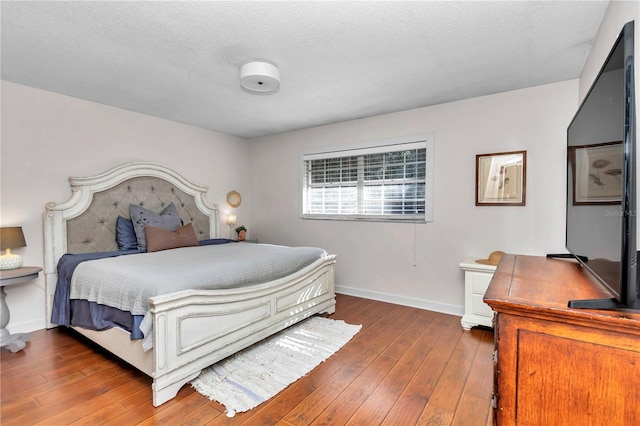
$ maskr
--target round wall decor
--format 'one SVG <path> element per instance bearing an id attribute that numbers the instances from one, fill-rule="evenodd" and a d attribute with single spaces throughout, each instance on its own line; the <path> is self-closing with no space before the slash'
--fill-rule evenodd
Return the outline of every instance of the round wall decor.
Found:
<path id="1" fill-rule="evenodd" d="M 241 194 L 234 190 L 230 191 L 227 195 L 227 202 L 230 206 L 234 208 L 238 207 L 241 203 Z"/>

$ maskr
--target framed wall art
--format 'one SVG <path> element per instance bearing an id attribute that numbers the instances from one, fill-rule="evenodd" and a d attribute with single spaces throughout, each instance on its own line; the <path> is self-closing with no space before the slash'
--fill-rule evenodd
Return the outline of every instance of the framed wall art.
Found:
<path id="1" fill-rule="evenodd" d="M 621 204 L 622 190 L 622 174 L 623 148 L 622 141 L 608 143 L 582 146 L 569 146 L 569 158 L 573 183 L 573 205 L 610 204 Z"/>
<path id="2" fill-rule="evenodd" d="M 526 199 L 526 151 L 507 152 L 476 155 L 476 206 L 524 206 Z"/>

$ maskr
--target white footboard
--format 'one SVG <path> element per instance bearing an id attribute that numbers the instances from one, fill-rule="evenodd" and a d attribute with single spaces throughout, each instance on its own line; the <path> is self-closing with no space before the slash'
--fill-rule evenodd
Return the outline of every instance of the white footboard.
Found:
<path id="1" fill-rule="evenodd" d="M 239 289 L 207 291 L 192 290 L 155 297 L 150 300 L 154 331 L 153 405 L 157 406 L 173 398 L 182 386 L 196 377 L 202 369 L 316 313 L 334 313 L 335 307 L 334 272 L 335 256 L 331 255 L 317 261 L 297 273 L 273 282 Z"/>

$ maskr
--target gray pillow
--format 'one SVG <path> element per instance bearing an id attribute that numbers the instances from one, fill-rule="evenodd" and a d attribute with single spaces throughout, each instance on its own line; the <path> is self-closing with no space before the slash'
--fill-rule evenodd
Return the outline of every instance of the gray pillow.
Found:
<path id="1" fill-rule="evenodd" d="M 173 231 L 182 226 L 182 224 L 178 214 L 177 209 L 172 202 L 162 212 L 157 213 L 142 207 L 131 204 L 129 205 L 130 214 L 137 240 L 138 250 L 146 251 L 146 239 L 144 225 L 161 228 L 166 230 Z"/>

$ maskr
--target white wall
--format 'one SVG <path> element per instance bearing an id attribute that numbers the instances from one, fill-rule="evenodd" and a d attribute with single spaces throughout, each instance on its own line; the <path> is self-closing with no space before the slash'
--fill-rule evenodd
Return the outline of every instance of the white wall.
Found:
<path id="1" fill-rule="evenodd" d="M 638 85 L 640 85 L 640 1 L 622 1 L 612 0 L 609 4 L 602 20 L 595 39 L 583 68 L 579 81 L 579 97 L 581 101 L 584 98 L 605 61 L 619 34 L 625 24 L 630 21 L 635 20 L 635 37 L 634 42 L 636 63 L 635 64 L 636 94 L 636 98 L 638 95 Z"/>
<path id="2" fill-rule="evenodd" d="M 229 227 L 224 224 L 224 212 L 231 210 L 226 204 L 226 193 L 234 188 L 244 195 L 248 192 L 249 180 L 242 160 L 249 156 L 249 142 L 243 139 L 120 109 L 2 81 L 1 86 L 1 208 L 0 225 L 5 226 L 22 225 L 28 247 L 12 251 L 23 256 L 25 265 L 43 266 L 43 235 L 42 216 L 46 202 L 65 202 L 72 196 L 66 179 L 70 176 L 87 176 L 106 171 L 115 166 L 132 161 L 152 161 L 172 167 L 192 181 L 209 187 L 208 201 L 219 204 L 222 214 L 221 235 L 228 238 Z M 44 277 L 42 273 L 38 280 L 18 286 L 6 287 L 7 300 L 11 313 L 10 332 L 21 332 L 44 328 L 45 322 Z M 238 222 L 252 228 L 249 218 L 248 197 L 237 210 Z"/>
<path id="3" fill-rule="evenodd" d="M 467 257 L 486 257 L 494 250 L 525 254 L 543 255 L 550 252 L 564 252 L 566 128 L 577 107 L 578 80 L 563 82 L 440 105 L 303 130 L 252 140 L 251 213 L 254 235 L 262 242 L 298 245 L 316 245 L 338 255 L 336 274 L 337 285 L 342 292 L 460 314 L 463 306 L 463 275 L 457 264 Z M 435 132 L 435 187 L 434 222 L 421 225 L 365 222 L 303 220 L 299 218 L 299 152 L 310 147 L 332 146 L 407 136 Z M 526 206 L 475 207 L 475 154 L 527 150 Z"/>

